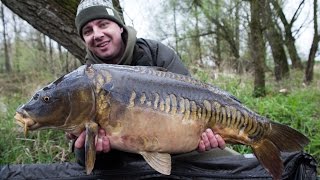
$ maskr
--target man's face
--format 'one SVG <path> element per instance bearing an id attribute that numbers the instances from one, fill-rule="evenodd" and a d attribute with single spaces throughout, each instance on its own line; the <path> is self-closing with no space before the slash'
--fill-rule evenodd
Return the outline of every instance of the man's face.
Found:
<path id="1" fill-rule="evenodd" d="M 110 61 L 110 63 L 115 63 L 121 58 L 124 48 L 124 44 L 121 37 L 123 30 L 118 24 L 112 21 L 105 19 L 98 19 L 88 22 L 82 29 L 82 35 L 84 39 L 85 43 L 89 50 L 99 57 L 105 60 Z"/>

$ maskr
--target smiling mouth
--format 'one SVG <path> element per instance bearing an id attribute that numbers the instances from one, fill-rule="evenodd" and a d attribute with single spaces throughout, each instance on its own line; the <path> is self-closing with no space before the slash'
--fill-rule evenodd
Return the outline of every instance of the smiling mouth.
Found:
<path id="1" fill-rule="evenodd" d="M 104 47 L 110 43 L 110 41 L 106 41 L 104 42 L 99 44 L 95 47 L 100 47 L 98 48 Z"/>
<path id="2" fill-rule="evenodd" d="M 28 116 L 26 112 L 16 112 L 15 116 L 13 117 L 16 119 L 16 123 L 22 127 L 24 128 L 24 134 L 26 138 L 29 129 L 32 129 L 32 126 L 36 125 L 37 123 Z"/>

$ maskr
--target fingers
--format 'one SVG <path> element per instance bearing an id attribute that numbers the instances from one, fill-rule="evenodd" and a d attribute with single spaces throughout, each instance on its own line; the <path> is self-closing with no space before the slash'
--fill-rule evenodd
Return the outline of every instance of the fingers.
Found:
<path id="1" fill-rule="evenodd" d="M 205 133 L 207 137 L 208 141 L 208 146 L 206 146 L 206 150 L 209 150 L 213 148 L 217 148 L 219 145 L 214 133 L 213 132 L 211 129 L 206 129 Z"/>
<path id="2" fill-rule="evenodd" d="M 74 145 L 76 149 L 77 148 L 79 149 L 83 147 L 84 147 L 86 133 L 87 132 L 83 131 L 76 140 Z"/>
<path id="3" fill-rule="evenodd" d="M 206 150 L 205 145 L 203 141 L 204 140 L 200 140 L 198 148 L 198 150 L 196 151 L 200 152 L 204 152 Z"/>
<path id="4" fill-rule="evenodd" d="M 110 151 L 110 143 L 108 137 L 107 138 L 106 133 L 104 129 L 100 128 L 98 134 L 97 138 L 96 139 L 96 151 L 99 152 L 105 152 L 105 153 Z"/>
<path id="5" fill-rule="evenodd" d="M 95 139 L 96 151 L 97 152 L 105 152 L 103 153 L 109 152 L 111 148 L 110 146 L 110 142 L 108 138 L 104 129 L 100 128 L 99 129 L 98 134 Z M 74 146 L 79 149 L 79 148 L 83 148 L 85 143 L 86 133 L 87 132 L 83 131 L 76 140 Z"/>
<path id="6" fill-rule="evenodd" d="M 221 149 L 224 149 L 226 145 L 225 146 L 225 141 L 223 139 L 219 134 L 215 134 L 215 137 L 218 143 L 218 147 Z"/>
<path id="7" fill-rule="evenodd" d="M 205 133 L 202 133 L 202 139 L 204 143 L 205 147 L 205 150 L 210 150 L 211 148 L 210 140 L 212 139 L 209 140 L 209 138 L 207 132 L 203 132 Z"/>
<path id="8" fill-rule="evenodd" d="M 206 129 L 206 130 L 201 136 L 201 141 L 199 142 L 198 151 L 201 152 L 215 148 L 219 147 L 220 149 L 224 149 L 225 147 L 225 142 L 222 137 L 218 134 L 214 134 L 214 132 L 210 129 Z"/>

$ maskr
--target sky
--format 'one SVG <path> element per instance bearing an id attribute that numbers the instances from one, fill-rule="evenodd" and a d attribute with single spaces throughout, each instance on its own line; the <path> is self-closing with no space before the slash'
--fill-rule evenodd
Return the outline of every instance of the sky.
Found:
<path id="1" fill-rule="evenodd" d="M 160 10 L 157 8 L 161 3 L 162 0 L 120 0 L 120 3 L 124 10 L 124 16 L 126 24 L 127 25 L 133 26 L 137 31 L 137 37 L 141 37 L 146 38 L 153 39 L 154 37 L 153 33 L 149 30 L 150 24 L 150 9 L 153 9 L 152 13 L 155 13 Z"/>
<path id="2" fill-rule="evenodd" d="M 149 30 L 150 24 L 149 20 L 152 15 L 150 9 L 152 9 L 152 13 L 158 13 L 159 9 L 160 8 L 156 8 L 161 5 L 162 0 L 120 0 L 120 2 L 125 11 L 124 14 L 126 24 L 134 27 L 137 31 L 137 37 L 141 37 L 145 38 L 154 39 L 155 35 Z M 313 0 L 306 0 L 306 4 L 301 13 L 299 17 L 294 25 L 293 30 L 299 29 L 302 23 L 304 27 L 300 30 L 296 37 L 296 45 L 298 48 L 299 53 L 303 58 L 307 58 L 308 56 L 312 41 L 313 35 L 314 35 L 313 28 L 313 23 L 311 19 L 313 18 L 313 10 L 312 8 L 313 4 Z M 286 0 L 291 2 L 287 4 L 284 9 L 287 19 L 291 18 L 295 10 L 298 6 L 301 0 Z M 320 13 L 318 16 L 320 20 Z M 318 23 L 320 27 L 320 22 L 318 22 Z"/>

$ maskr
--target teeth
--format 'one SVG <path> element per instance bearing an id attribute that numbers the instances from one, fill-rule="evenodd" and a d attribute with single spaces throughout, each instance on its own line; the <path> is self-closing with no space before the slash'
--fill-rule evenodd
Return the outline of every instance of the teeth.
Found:
<path id="1" fill-rule="evenodd" d="M 105 42 L 103 43 L 98 45 L 97 47 L 101 47 L 105 46 L 109 44 L 109 42 Z"/>

